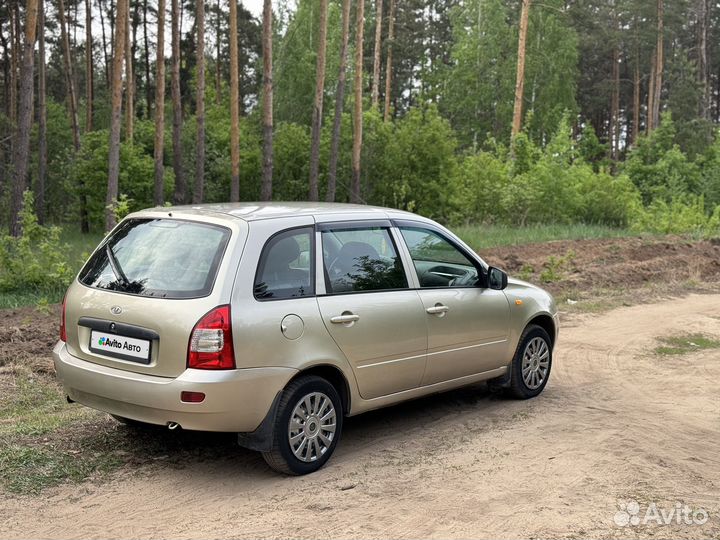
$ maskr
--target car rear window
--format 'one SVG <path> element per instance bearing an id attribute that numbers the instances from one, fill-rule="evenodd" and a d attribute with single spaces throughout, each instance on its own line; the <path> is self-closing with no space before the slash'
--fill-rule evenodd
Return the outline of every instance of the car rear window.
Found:
<path id="1" fill-rule="evenodd" d="M 214 225 L 173 219 L 132 219 L 124 222 L 98 249 L 80 272 L 79 281 L 87 286 L 138 295 L 166 298 L 192 298 L 206 296 L 211 292 L 217 272 L 230 236 L 230 229 Z"/>

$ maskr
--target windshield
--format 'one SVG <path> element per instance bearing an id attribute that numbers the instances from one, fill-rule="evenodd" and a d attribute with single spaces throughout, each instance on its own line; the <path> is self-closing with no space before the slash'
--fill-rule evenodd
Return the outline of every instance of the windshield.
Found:
<path id="1" fill-rule="evenodd" d="M 172 219 L 132 219 L 125 221 L 90 259 L 80 273 L 79 281 L 88 286 L 131 294 L 167 298 L 194 298 L 208 295 L 212 289 L 218 268 L 230 236 L 230 230 L 219 226 Z"/>

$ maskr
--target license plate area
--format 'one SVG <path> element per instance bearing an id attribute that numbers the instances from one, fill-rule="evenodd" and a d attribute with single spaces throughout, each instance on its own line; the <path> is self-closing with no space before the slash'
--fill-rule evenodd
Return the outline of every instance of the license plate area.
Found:
<path id="1" fill-rule="evenodd" d="M 93 329 L 91 331 L 89 349 L 93 352 L 100 355 L 143 364 L 149 364 L 151 360 L 151 355 L 152 341 L 144 339 L 116 334 Z"/>

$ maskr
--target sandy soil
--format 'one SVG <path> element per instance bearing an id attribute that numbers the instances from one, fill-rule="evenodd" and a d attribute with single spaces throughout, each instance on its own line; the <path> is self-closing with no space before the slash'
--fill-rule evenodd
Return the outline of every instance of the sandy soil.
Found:
<path id="1" fill-rule="evenodd" d="M 313 475 L 295 479 L 272 474 L 258 455 L 238 448 L 220 458 L 171 467 L 158 464 L 135 471 L 124 469 L 103 484 L 67 485 L 47 491 L 42 497 L 5 498 L 0 505 L 0 537 L 93 538 L 267 538 L 286 537 L 309 538 L 416 538 L 651 537 L 718 538 L 720 532 L 720 395 L 716 381 L 720 379 L 720 353 L 716 350 L 675 357 L 652 355 L 657 337 L 695 331 L 720 337 L 720 295 L 693 295 L 682 298 L 618 309 L 602 315 L 575 315 L 563 325 L 550 383 L 541 397 L 526 402 L 508 401 L 488 393 L 482 385 L 440 395 L 350 419 L 339 448 L 327 467 Z M 619 526 L 614 522 L 619 502 L 638 501 L 641 518 L 652 502 L 667 513 L 679 503 L 710 513 L 705 525 Z"/>

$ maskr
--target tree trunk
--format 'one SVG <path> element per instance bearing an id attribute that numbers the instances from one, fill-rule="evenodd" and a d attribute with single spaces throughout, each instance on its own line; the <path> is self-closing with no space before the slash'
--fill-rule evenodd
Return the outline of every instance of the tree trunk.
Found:
<path id="1" fill-rule="evenodd" d="M 111 105 L 111 116 L 109 142 L 109 152 L 108 183 L 106 199 L 105 222 L 106 231 L 110 231 L 117 223 L 115 211 L 117 203 L 119 188 L 120 133 L 121 129 L 122 101 L 122 71 L 125 52 L 128 9 L 128 0 L 117 0 L 117 8 L 115 37 L 112 76 Z"/>
<path id="2" fill-rule="evenodd" d="M 631 145 L 636 145 L 640 133 L 640 102 L 641 82 L 639 64 L 639 58 L 635 66 L 634 70 L 633 93 L 633 120 Z"/>
<path id="3" fill-rule="evenodd" d="M 355 62 L 354 99 L 354 126 L 352 157 L 352 177 L 350 195 L 350 202 L 357 203 L 362 201 L 360 194 L 361 188 L 361 160 L 362 138 L 363 106 L 362 100 L 363 90 L 362 86 L 363 80 L 363 52 L 364 30 L 364 8 L 365 0 L 358 0 L 356 15 L 356 39 Z"/>
<path id="4" fill-rule="evenodd" d="M 336 176 L 340 142 L 342 118 L 344 103 L 346 82 L 347 60 L 347 51 L 349 39 L 350 7 L 350 0 L 343 0 L 342 9 L 342 36 L 338 80 L 335 99 L 335 106 L 331 145 L 328 172 L 328 177 L 326 197 L 326 201 L 331 202 L 335 202 L 336 192 Z"/>
<path id="5" fill-rule="evenodd" d="M 19 54 L 18 46 L 19 24 L 19 15 L 17 9 L 17 4 L 10 9 L 10 40 L 11 52 L 10 56 L 11 64 L 10 90 L 9 117 L 11 130 L 16 129 L 17 117 L 18 93 L 18 62 Z M 11 149 L 14 145 L 14 135 L 11 139 Z"/>
<path id="6" fill-rule="evenodd" d="M 217 0 L 216 10 L 217 8 L 216 17 L 216 64 L 215 68 L 216 98 L 216 105 L 221 105 L 221 62 L 220 58 L 221 54 L 221 15 L 222 13 L 220 0 Z"/>
<path id="7" fill-rule="evenodd" d="M 654 128 L 652 111 L 654 110 L 655 86 L 656 82 L 655 75 L 656 77 L 656 58 L 657 52 L 654 48 L 651 58 L 651 65 L 649 78 L 648 97 L 648 102 L 646 118 L 646 132 L 647 134 L 651 133 Z"/>
<path id="8" fill-rule="evenodd" d="M 697 37 L 698 63 L 697 67 L 698 73 L 698 79 L 702 93 L 699 106 L 700 117 L 706 120 L 710 121 L 711 100 L 711 96 L 708 73 L 708 41 L 709 13 L 710 9 L 709 0 L 697 0 Z"/>
<path id="9" fill-rule="evenodd" d="M 165 31 L 165 0 L 158 0 L 157 16 L 156 69 L 155 98 L 155 127 L 154 150 L 154 201 L 157 206 L 164 206 L 164 128 L 165 75 L 164 37 Z"/>
<path id="10" fill-rule="evenodd" d="M 134 90 L 135 90 L 133 69 L 134 57 L 134 53 L 131 41 L 130 25 L 130 0 L 126 1 L 126 17 L 125 22 L 126 26 L 125 31 L 125 74 L 126 96 L 126 126 L 125 141 L 132 143 L 134 138 L 134 121 L 135 117 L 134 104 Z"/>
<path id="11" fill-rule="evenodd" d="M 114 58 L 115 54 L 114 50 L 115 44 L 114 30 L 115 24 L 115 10 L 116 8 L 115 4 L 115 0 L 110 0 L 110 9 L 108 13 L 109 17 L 110 29 L 110 38 L 111 58 L 115 59 Z M 111 76 L 112 79 L 112 73 Z"/>
<path id="12" fill-rule="evenodd" d="M 656 55 L 654 83 L 654 93 L 652 103 L 653 107 L 650 113 L 652 118 L 652 128 L 654 129 L 658 127 L 660 123 L 661 97 L 663 82 L 664 60 L 664 0 L 657 0 L 657 36 Z"/>
<path id="13" fill-rule="evenodd" d="M 318 182 L 320 142 L 323 112 L 327 36 L 327 11 L 328 7 L 327 0 L 319 0 L 320 8 L 320 22 L 318 48 L 316 67 L 316 86 L 312 120 L 311 143 L 310 169 L 309 190 L 309 201 L 315 201 L 319 200 Z"/>
<path id="14" fill-rule="evenodd" d="M 205 30 L 205 0 L 196 0 L 196 18 L 197 40 L 196 50 L 197 56 L 196 122 L 197 123 L 196 152 L 196 169 L 195 188 L 193 196 L 193 203 L 203 203 L 204 195 L 205 140 L 205 59 L 204 52 Z"/>
<path id="15" fill-rule="evenodd" d="M 229 14 L 230 77 L 230 103 L 231 125 L 230 140 L 231 162 L 231 174 L 230 197 L 230 202 L 236 202 L 240 200 L 240 176 L 239 161 L 240 157 L 239 140 L 239 74 L 237 8 L 237 0 L 229 0 L 230 7 Z"/>
<path id="16" fill-rule="evenodd" d="M 387 44 L 386 75 L 385 82 L 385 91 L 384 114 L 383 118 L 386 123 L 390 117 L 392 86 L 392 57 L 395 35 L 394 36 L 395 16 L 395 12 L 396 0 L 390 0 L 388 29 Z"/>
<path id="17" fill-rule="evenodd" d="M 512 130 L 512 138 L 519 134 L 522 128 L 525 75 L 526 44 L 531 0 L 522 0 L 522 8 L 520 21 L 518 45 L 516 81 Z"/>
<path id="18" fill-rule="evenodd" d="M 28 166 L 30 146 L 30 132 L 32 125 L 33 93 L 34 87 L 34 47 L 37 30 L 38 8 L 38 0 L 27 0 L 24 38 L 22 44 L 22 63 L 20 67 L 20 96 L 16 143 L 14 147 L 14 172 L 10 222 L 10 233 L 14 236 L 19 236 L 21 232 L 21 224 L 18 219 L 23 205 L 23 194 L 27 187 Z"/>
<path id="19" fill-rule="evenodd" d="M 86 20 L 85 24 L 86 28 L 85 60 L 86 64 L 86 114 L 85 131 L 90 132 L 93 128 L 93 113 L 94 103 L 93 80 L 93 53 L 92 24 L 92 17 L 91 0 L 85 0 Z"/>
<path id="20" fill-rule="evenodd" d="M 611 159 L 617 161 L 619 156 L 620 140 L 619 142 L 620 133 L 620 51 L 617 45 L 613 47 L 612 58 L 613 65 L 612 68 L 612 85 L 609 138 L 611 142 Z"/>
<path id="21" fill-rule="evenodd" d="M 268 201 L 272 199 L 273 153 L 273 89 L 272 66 L 272 20 L 273 16 L 271 0 L 264 0 L 263 17 L 262 51 L 263 57 L 263 109 L 262 113 L 263 133 L 263 166 L 261 190 L 261 200 Z"/>
<path id="22" fill-rule="evenodd" d="M 105 29 L 104 12 L 104 5 L 103 0 L 97 0 L 100 19 L 101 32 L 103 51 L 105 71 L 106 86 L 110 89 L 110 67 L 107 46 L 107 42 Z"/>
<path id="23" fill-rule="evenodd" d="M 77 153 L 80 148 L 80 132 L 77 105 L 77 97 L 73 67 L 70 50 L 70 46 L 63 0 L 58 0 L 58 9 L 65 68 L 65 73 L 69 104 L 74 151 Z M 81 232 L 85 233 L 89 232 L 89 222 L 87 208 L 87 198 L 84 192 L 84 180 L 79 178 L 80 204 L 80 220 Z"/>
<path id="24" fill-rule="evenodd" d="M 182 148 L 181 144 L 182 124 L 182 110 L 180 86 L 180 15 L 179 0 L 171 0 L 171 29 L 172 39 L 171 76 L 171 86 L 173 117 L 173 166 L 175 178 L 175 184 L 173 200 L 174 204 L 181 204 L 185 203 L 186 187 L 182 162 Z"/>
<path id="25" fill-rule="evenodd" d="M 73 141 L 73 145 L 76 152 L 80 150 L 80 136 L 77 106 L 77 98 L 73 68 L 73 64 L 67 27 L 65 8 L 63 0 L 58 0 L 58 11 L 61 30 L 61 40 L 62 42 L 66 81 L 70 111 Z"/>
<path id="26" fill-rule="evenodd" d="M 150 64 L 150 59 L 147 16 L 148 14 L 148 0 L 144 0 L 143 7 L 143 38 L 144 42 L 145 72 L 145 79 L 146 107 L 145 116 L 147 119 L 151 119 L 152 103 L 152 88 L 150 76 L 151 69 Z"/>
<path id="27" fill-rule="evenodd" d="M 376 18 L 375 37 L 374 50 L 373 73 L 371 99 L 372 107 L 377 109 L 379 105 L 379 92 L 380 80 L 381 60 L 382 38 L 382 26 L 383 4 L 383 0 L 376 0 Z"/>
<path id="28" fill-rule="evenodd" d="M 44 0 L 39 0 L 38 7 L 38 38 L 39 42 L 38 59 L 38 173 L 35 202 L 38 220 L 41 225 L 45 223 L 45 187 L 47 171 L 47 122 L 46 89 L 45 48 L 45 38 L 44 34 L 45 28 Z"/>

